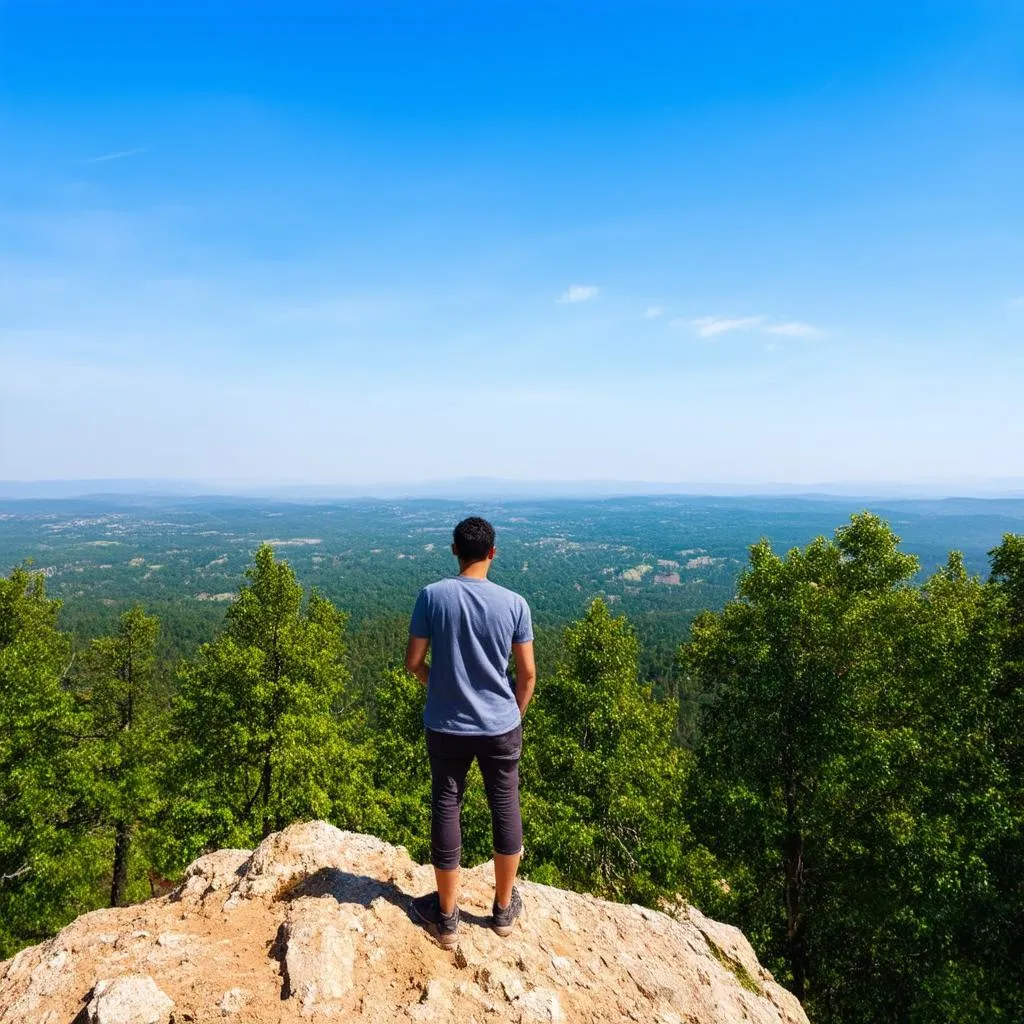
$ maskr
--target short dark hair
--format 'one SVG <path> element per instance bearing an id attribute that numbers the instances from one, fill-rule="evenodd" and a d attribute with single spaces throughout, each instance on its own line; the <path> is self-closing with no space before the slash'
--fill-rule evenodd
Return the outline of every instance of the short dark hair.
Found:
<path id="1" fill-rule="evenodd" d="M 458 523 L 453 532 L 453 539 L 456 553 L 461 560 L 467 562 L 479 561 L 485 558 L 494 546 L 495 536 L 495 531 L 492 525 L 486 520 L 480 517 L 473 516 L 465 519 Z"/>

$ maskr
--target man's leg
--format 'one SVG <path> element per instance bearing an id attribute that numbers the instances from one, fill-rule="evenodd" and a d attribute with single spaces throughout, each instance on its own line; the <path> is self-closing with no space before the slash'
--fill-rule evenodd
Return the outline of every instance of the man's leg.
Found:
<path id="1" fill-rule="evenodd" d="M 503 909 L 509 906 L 512 896 L 512 890 L 516 878 L 521 855 L 521 851 L 511 855 L 494 854 L 495 876 L 495 901 L 499 908 Z"/>
<path id="2" fill-rule="evenodd" d="M 508 908 L 522 852 L 523 833 L 519 794 L 519 759 L 521 752 L 521 727 L 511 733 L 495 738 L 493 744 L 489 744 L 490 752 L 478 756 L 491 815 L 495 871 L 495 902 L 499 908 Z"/>
<path id="3" fill-rule="evenodd" d="M 439 868 L 435 864 L 435 877 L 441 911 L 446 916 L 452 913 L 458 901 L 460 889 L 460 868 L 446 869 Z"/>
<path id="4" fill-rule="evenodd" d="M 461 853 L 461 831 L 460 814 L 467 772 L 472 762 L 472 757 L 455 757 L 436 752 L 444 741 L 428 740 L 430 756 L 432 782 L 431 791 L 431 852 L 441 910 L 446 915 L 452 913 L 458 901 L 459 889 L 459 868 Z"/>

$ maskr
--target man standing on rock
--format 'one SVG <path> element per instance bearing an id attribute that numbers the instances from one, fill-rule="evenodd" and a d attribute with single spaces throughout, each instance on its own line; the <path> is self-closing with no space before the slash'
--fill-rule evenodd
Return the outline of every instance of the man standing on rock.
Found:
<path id="1" fill-rule="evenodd" d="M 424 718 L 432 779 L 431 810 L 431 846 L 437 891 L 412 901 L 412 912 L 445 947 L 457 942 L 461 835 L 460 814 L 467 773 L 475 756 L 480 764 L 492 820 L 495 879 L 492 927 L 500 936 L 509 935 L 523 905 L 514 884 L 522 851 L 518 766 L 522 743 L 522 716 L 532 696 L 536 681 L 530 608 L 521 596 L 487 579 L 495 553 L 495 532 L 489 521 L 473 516 L 456 525 L 452 550 L 459 562 L 459 575 L 430 584 L 419 593 L 412 615 L 405 667 L 428 688 Z M 508 670 L 510 656 L 514 656 L 516 670 L 514 683 Z"/>

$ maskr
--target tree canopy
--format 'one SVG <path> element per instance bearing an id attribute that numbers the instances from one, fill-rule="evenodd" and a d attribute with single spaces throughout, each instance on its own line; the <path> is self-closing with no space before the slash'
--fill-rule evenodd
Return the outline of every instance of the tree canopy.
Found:
<path id="1" fill-rule="evenodd" d="M 886 522 L 864 512 L 825 537 L 781 554 L 765 541 L 753 545 L 732 601 L 697 618 L 675 662 L 653 669 L 631 622 L 597 599 L 575 621 L 539 637 L 537 694 L 526 716 L 521 774 L 527 874 L 533 879 L 671 910 L 681 897 L 743 928 L 766 964 L 799 995 L 816 1023 L 861 1024 L 1017 1021 L 1024 1017 L 1024 537 L 1009 535 L 993 550 L 987 579 L 970 574 L 956 551 L 926 579 Z M 303 591 L 291 566 L 262 545 L 215 638 L 174 659 L 161 646 L 159 620 L 141 607 L 128 608 L 107 634 L 83 642 L 62 632 L 42 575 L 22 566 L 0 581 L 0 957 L 42 938 L 85 909 L 139 899 L 170 883 L 196 854 L 222 845 L 250 845 L 295 820 L 319 817 L 405 845 L 421 860 L 429 855 L 429 770 L 422 737 L 423 688 L 400 665 L 405 623 L 390 613 L 353 644 L 345 614 L 317 590 Z M 464 857 L 473 863 L 490 857 L 491 827 L 479 778 L 469 785 L 463 812 Z"/>

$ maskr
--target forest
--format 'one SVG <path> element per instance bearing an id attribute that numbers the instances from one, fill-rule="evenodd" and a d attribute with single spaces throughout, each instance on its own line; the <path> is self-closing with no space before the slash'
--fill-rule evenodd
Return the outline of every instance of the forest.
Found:
<path id="1" fill-rule="evenodd" d="M 607 538 L 571 539 L 566 529 L 520 538 L 507 564 L 592 558 L 582 575 L 519 588 L 526 569 L 499 579 L 539 605 L 537 693 L 524 721 L 524 873 L 534 880 L 671 911 L 680 899 L 743 929 L 767 967 L 803 1001 L 810 1019 L 831 1024 L 1024 1020 L 1024 533 L 1007 531 L 988 553 L 911 554 L 885 518 L 857 511 L 832 531 L 794 543 L 781 531 L 731 555 L 701 544 L 655 548 L 641 526 L 624 532 L 620 551 Z M 220 846 L 250 847 L 296 819 L 325 818 L 341 828 L 370 832 L 428 859 L 429 776 L 422 743 L 422 687 L 402 669 L 405 610 L 418 576 L 384 596 L 391 580 L 371 571 L 359 575 L 362 603 L 347 604 L 318 576 L 314 556 L 354 573 L 374 551 L 300 543 L 307 536 L 232 547 L 181 567 L 181 587 L 223 597 L 194 566 L 242 561 L 222 600 L 192 602 L 197 618 L 151 586 L 174 555 L 146 552 L 103 569 L 138 574 L 137 601 L 128 601 L 81 560 L 81 549 L 0 577 L 0 959 L 52 934 L 75 915 L 168 891 L 194 856 Z M 42 512 L 5 542 L 48 558 L 33 529 L 103 531 L 94 553 L 122 543 L 126 521 Z M 480 783 L 469 786 L 464 810 L 465 863 L 489 858 L 490 828 Z M 417 536 L 418 571 L 439 573 L 446 538 Z M 650 520 L 665 520 L 665 507 L 650 503 Z"/>

